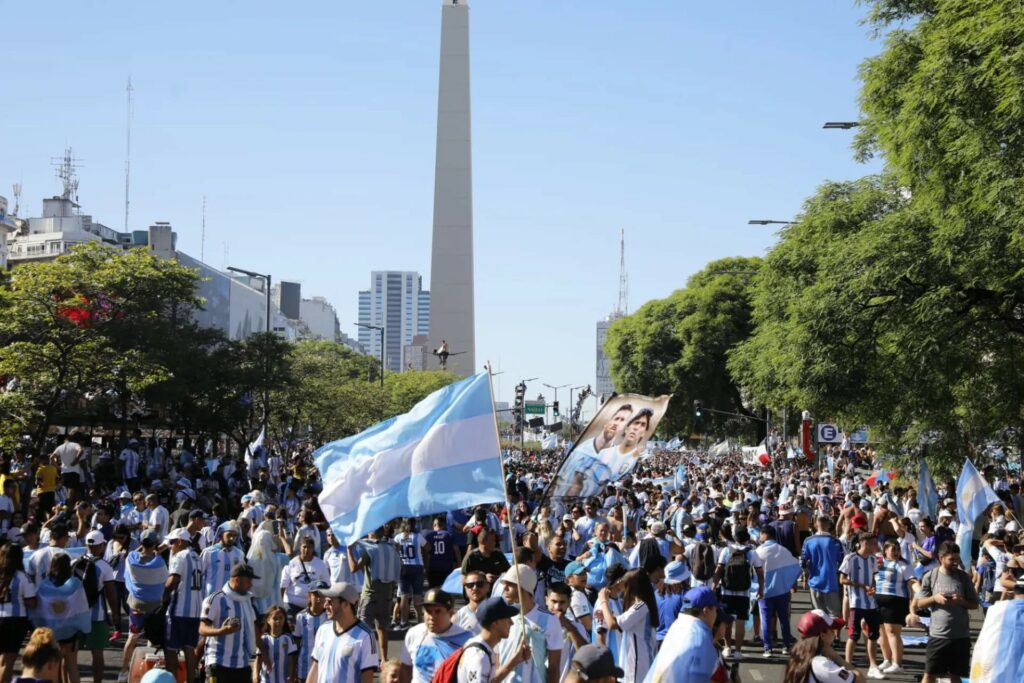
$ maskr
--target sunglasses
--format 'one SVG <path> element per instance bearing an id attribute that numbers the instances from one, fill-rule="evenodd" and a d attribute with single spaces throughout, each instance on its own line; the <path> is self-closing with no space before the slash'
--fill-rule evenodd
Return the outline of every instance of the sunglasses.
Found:
<path id="1" fill-rule="evenodd" d="M 468 582 L 464 584 L 466 588 L 472 589 L 483 588 L 489 585 L 483 581 L 476 581 L 474 582 Z"/>

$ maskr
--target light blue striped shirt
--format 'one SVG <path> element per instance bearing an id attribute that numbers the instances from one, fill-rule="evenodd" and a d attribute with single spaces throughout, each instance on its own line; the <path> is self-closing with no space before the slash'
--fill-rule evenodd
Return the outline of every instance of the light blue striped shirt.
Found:
<path id="1" fill-rule="evenodd" d="M 209 596 L 220 590 L 229 579 L 231 570 L 235 565 L 244 562 L 244 554 L 238 546 L 233 546 L 229 549 L 225 549 L 218 544 L 204 550 L 200 558 L 200 567 L 204 576 L 204 596 Z"/>
<path id="2" fill-rule="evenodd" d="M 325 610 L 318 615 L 313 615 L 307 610 L 303 610 L 296 615 L 293 636 L 299 640 L 297 675 L 301 681 L 305 680 L 309 672 L 313 648 L 315 641 L 316 633 L 320 626 L 330 620 Z"/>
<path id="3" fill-rule="evenodd" d="M 376 669 L 379 665 L 379 654 L 376 638 L 363 622 L 358 621 L 340 634 L 335 633 L 333 621 L 327 621 L 318 629 L 311 658 L 318 663 L 317 683 L 358 683 L 361 679 L 361 672 L 370 669 Z"/>
<path id="4" fill-rule="evenodd" d="M 874 556 L 862 557 L 857 553 L 850 553 L 844 559 L 839 569 L 840 573 L 846 575 L 851 581 L 868 586 L 873 586 L 875 575 L 877 571 L 877 562 Z M 877 602 L 873 596 L 868 594 L 865 588 L 850 586 L 846 586 L 850 599 L 850 607 L 854 609 L 878 609 Z"/>
<path id="5" fill-rule="evenodd" d="M 268 673 L 265 667 L 261 666 L 259 674 L 261 683 L 285 683 L 288 679 L 288 656 L 298 651 L 294 639 L 290 634 L 285 633 L 276 637 L 269 634 L 262 635 L 261 639 L 266 649 L 267 657 L 272 664 L 272 670 Z"/>
<path id="6" fill-rule="evenodd" d="M 877 572 L 875 579 L 876 592 L 879 594 L 910 598 L 910 593 L 908 584 L 913 575 L 909 570 L 909 566 L 904 560 L 886 560 Z"/>
<path id="7" fill-rule="evenodd" d="M 121 460 L 123 469 L 123 477 L 126 479 L 134 479 L 139 477 L 138 469 L 140 462 L 140 456 L 137 452 L 130 448 L 126 448 L 121 452 L 119 460 Z"/>
<path id="8" fill-rule="evenodd" d="M 98 595 L 95 604 L 90 608 L 91 614 L 91 622 L 107 621 L 108 609 L 105 592 L 105 583 L 114 581 L 114 572 L 110 565 L 105 561 L 89 554 L 85 556 L 93 559 L 97 579 Z"/>
<path id="9" fill-rule="evenodd" d="M 398 550 L 390 543 L 384 540 L 377 541 L 366 539 L 359 542 L 357 546 L 358 553 L 357 557 L 366 557 L 369 565 L 367 569 L 368 577 L 372 580 L 387 583 L 394 583 L 399 580 L 401 569 L 401 560 Z"/>
<path id="10" fill-rule="evenodd" d="M 205 659 L 207 666 L 219 665 L 230 668 L 247 668 L 251 666 L 252 660 L 257 651 L 256 644 L 248 642 L 249 631 L 244 622 L 249 617 L 238 602 L 231 599 L 219 590 L 204 600 L 201 618 L 208 621 L 215 627 L 221 627 L 228 618 L 237 618 L 243 622 L 241 629 L 233 633 L 219 636 L 206 638 Z"/>
<path id="11" fill-rule="evenodd" d="M 171 558 L 169 573 L 180 578 L 172 596 L 168 614 L 173 617 L 199 619 L 202 604 L 203 586 L 203 576 L 198 556 L 190 547 L 175 554 Z"/>
<path id="12" fill-rule="evenodd" d="M 35 584 L 31 582 L 23 571 L 18 570 L 12 579 L 9 589 L 9 596 L 8 601 L 0 603 L 0 618 L 27 617 L 28 611 L 24 603 L 24 599 L 35 597 L 36 593 Z"/>

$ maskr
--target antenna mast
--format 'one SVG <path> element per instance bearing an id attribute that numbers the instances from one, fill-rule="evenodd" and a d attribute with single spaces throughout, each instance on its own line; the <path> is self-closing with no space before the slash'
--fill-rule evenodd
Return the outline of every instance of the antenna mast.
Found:
<path id="1" fill-rule="evenodd" d="M 133 106 L 132 97 L 133 89 L 130 76 L 129 76 L 126 90 L 127 94 L 126 129 L 125 182 L 124 221 L 124 231 L 128 232 L 130 196 L 130 162 L 131 140 L 131 127 Z"/>
<path id="2" fill-rule="evenodd" d="M 78 197 L 77 193 L 79 182 L 75 172 L 80 167 L 79 160 L 73 157 L 73 151 L 70 147 L 65 149 L 64 157 L 60 158 L 51 158 L 51 163 L 57 167 L 56 176 L 62 181 L 62 199 L 69 200 L 77 204 Z"/>
<path id="3" fill-rule="evenodd" d="M 22 186 L 20 182 L 13 184 L 12 189 L 15 202 L 14 210 L 13 215 L 18 216 L 20 208 L 20 199 L 22 192 Z"/>
<path id="4" fill-rule="evenodd" d="M 622 229 L 620 235 L 620 276 L 618 301 L 616 309 L 617 315 L 624 316 L 628 314 L 628 277 L 625 264 L 625 252 L 624 229 Z"/>

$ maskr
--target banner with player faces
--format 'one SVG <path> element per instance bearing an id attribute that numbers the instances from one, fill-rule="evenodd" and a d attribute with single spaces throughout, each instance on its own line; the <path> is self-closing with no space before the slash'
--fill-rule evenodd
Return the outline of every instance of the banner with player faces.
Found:
<path id="1" fill-rule="evenodd" d="M 652 398 L 634 394 L 623 394 L 612 398 L 602 405 L 596 416 L 592 419 L 562 462 L 548 489 L 547 497 L 553 499 L 571 499 L 596 495 L 609 483 L 623 479 L 632 472 L 646 451 L 647 445 L 667 409 L 670 396 Z"/>

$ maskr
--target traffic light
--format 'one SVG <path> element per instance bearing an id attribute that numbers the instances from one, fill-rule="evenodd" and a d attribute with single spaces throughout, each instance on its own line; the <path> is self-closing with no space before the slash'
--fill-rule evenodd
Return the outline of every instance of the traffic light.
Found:
<path id="1" fill-rule="evenodd" d="M 523 406 L 524 400 L 526 387 L 525 383 L 521 382 L 516 385 L 515 392 L 514 407 L 520 410 Z"/>
<path id="2" fill-rule="evenodd" d="M 559 403 L 556 399 L 556 401 L 554 401 L 552 405 L 553 409 L 553 414 L 555 418 L 558 418 L 559 414 Z"/>
<path id="3" fill-rule="evenodd" d="M 703 417 L 703 408 L 701 400 L 693 400 L 694 410 L 694 414 L 695 418 L 699 420 Z"/>

